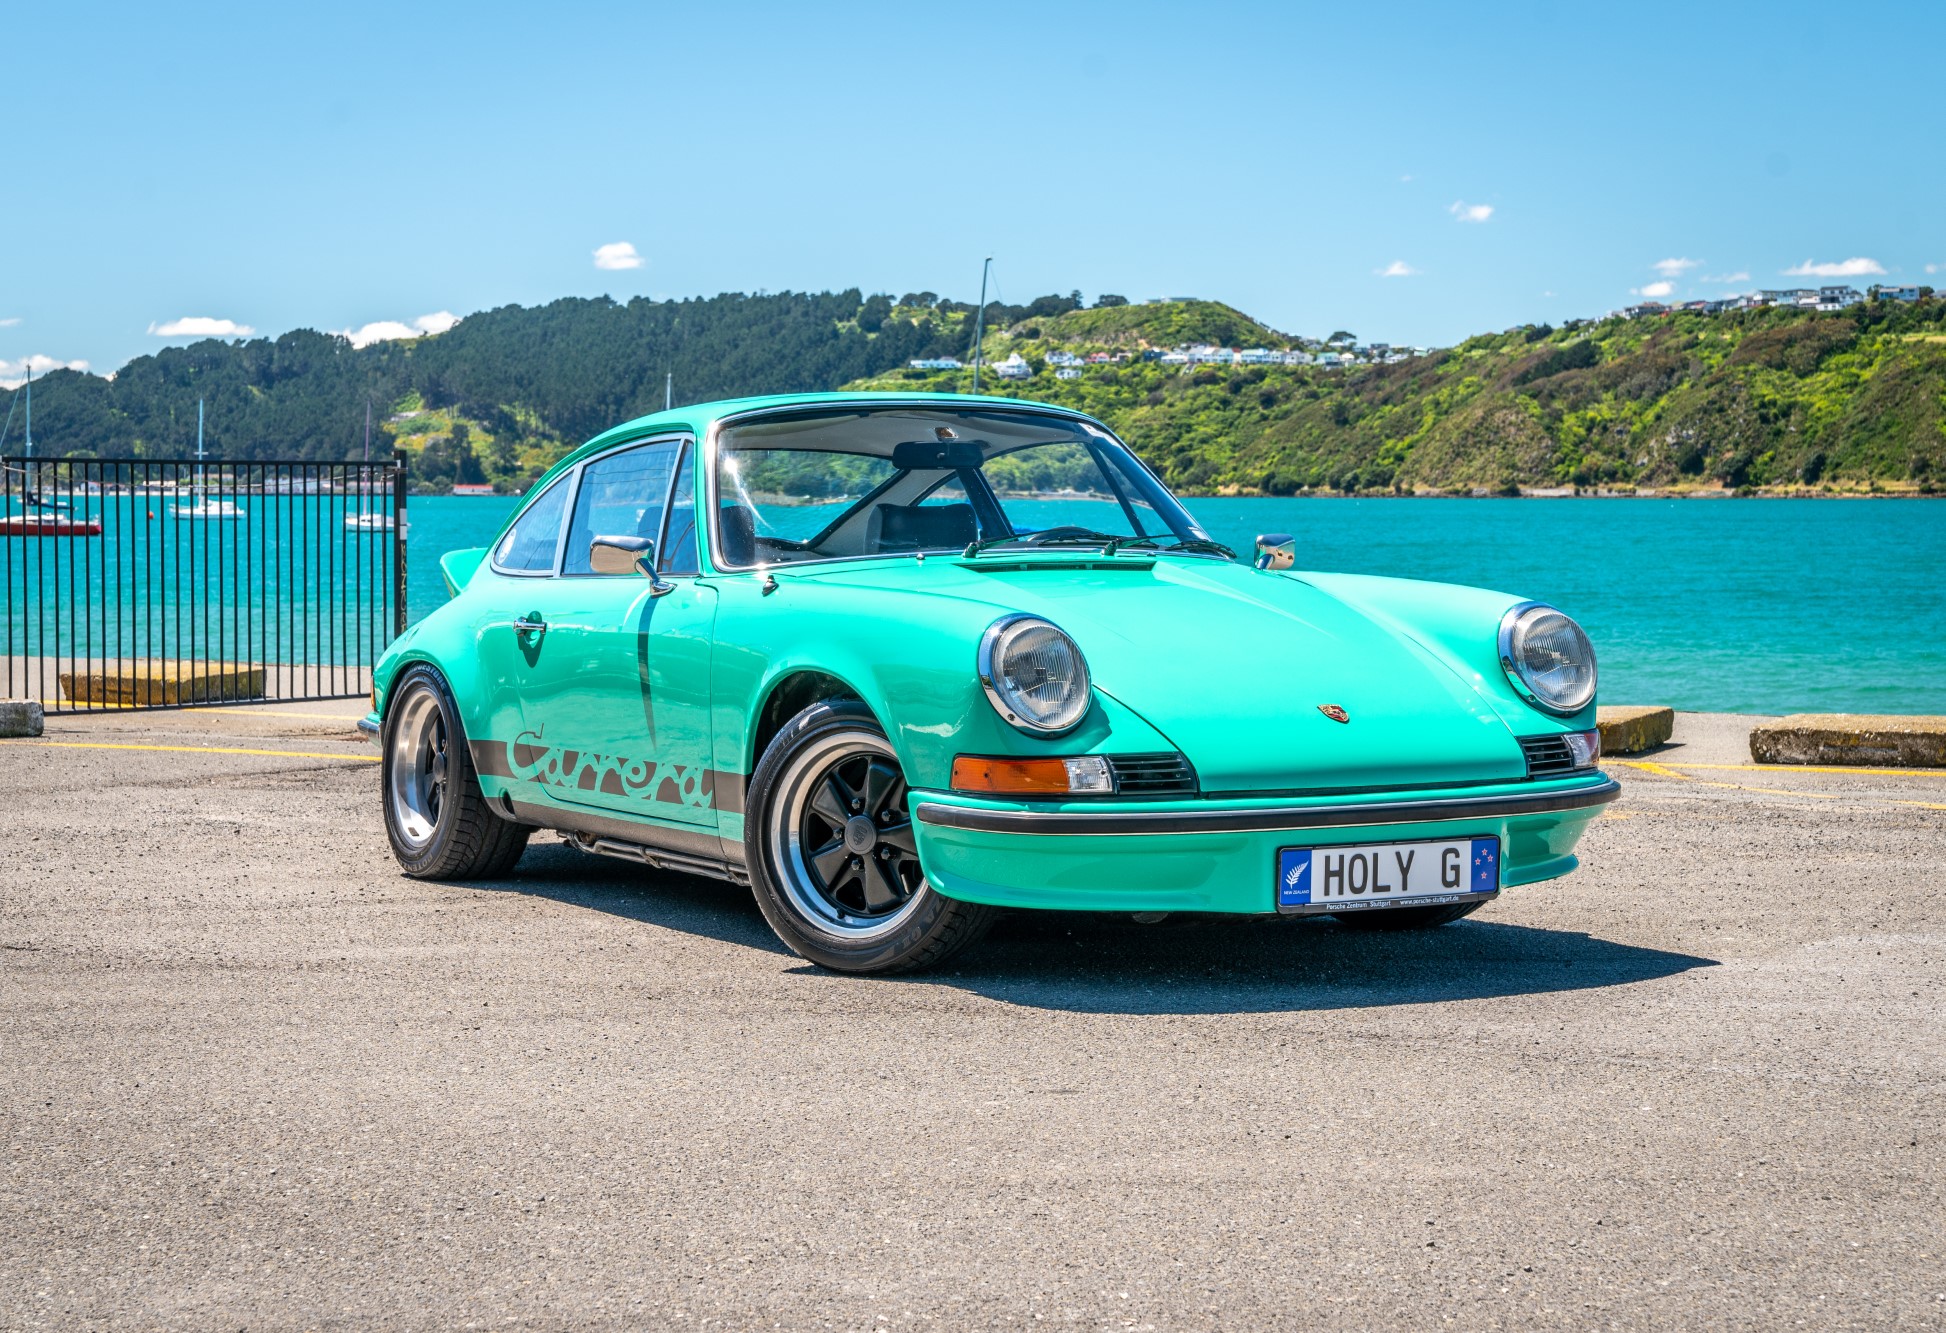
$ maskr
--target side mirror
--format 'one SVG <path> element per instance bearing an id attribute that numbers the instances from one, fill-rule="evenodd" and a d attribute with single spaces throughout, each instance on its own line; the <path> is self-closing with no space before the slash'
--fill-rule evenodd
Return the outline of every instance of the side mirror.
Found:
<path id="1" fill-rule="evenodd" d="M 1295 562 L 1295 539 L 1293 535 L 1285 533 L 1258 534 L 1255 540 L 1255 568 L 1262 570 L 1280 570 L 1292 568 Z"/>
<path id="2" fill-rule="evenodd" d="M 659 578 L 655 566 L 655 544 L 651 538 L 619 535 L 596 535 L 590 543 L 590 571 L 599 575 L 619 575 L 638 574 L 650 578 L 652 594 L 659 596 L 674 589 L 675 585 Z"/>

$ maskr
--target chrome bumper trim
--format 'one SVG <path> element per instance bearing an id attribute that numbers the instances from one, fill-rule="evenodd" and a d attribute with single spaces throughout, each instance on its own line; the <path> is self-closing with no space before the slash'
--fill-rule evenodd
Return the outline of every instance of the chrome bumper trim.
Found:
<path id="1" fill-rule="evenodd" d="M 361 717 L 356 723 L 357 730 L 362 733 L 365 739 L 374 744 L 379 743 L 380 729 L 379 724 L 365 717 Z"/>
<path id="2" fill-rule="evenodd" d="M 1220 834 L 1402 824 L 1503 817 L 1574 810 L 1607 804 L 1621 793 L 1620 783 L 1606 777 L 1601 783 L 1560 791 L 1392 802 L 1168 812 L 1024 811 L 990 810 L 923 802 L 917 807 L 916 818 L 929 825 L 976 831 L 1058 836 L 1098 836 Z"/>

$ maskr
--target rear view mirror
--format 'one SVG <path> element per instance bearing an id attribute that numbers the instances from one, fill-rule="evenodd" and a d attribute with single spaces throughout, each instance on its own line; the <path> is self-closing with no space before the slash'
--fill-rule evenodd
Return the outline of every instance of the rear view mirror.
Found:
<path id="1" fill-rule="evenodd" d="M 902 441 L 894 447 L 891 458 L 893 465 L 903 471 L 934 469 L 975 469 L 983 465 L 984 453 L 980 440 Z"/>
<path id="2" fill-rule="evenodd" d="M 1259 569 L 1280 570 L 1292 568 L 1295 562 L 1295 540 L 1293 535 L 1284 533 L 1258 534 L 1255 543 L 1255 567 Z"/>

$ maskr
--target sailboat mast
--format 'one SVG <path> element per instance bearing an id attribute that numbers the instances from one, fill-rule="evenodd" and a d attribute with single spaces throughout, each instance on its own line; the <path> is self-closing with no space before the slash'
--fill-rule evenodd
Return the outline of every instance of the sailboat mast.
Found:
<path id="1" fill-rule="evenodd" d="M 366 405 L 363 462 L 370 463 L 371 403 L 369 396 Z"/>
<path id="2" fill-rule="evenodd" d="M 32 369 L 31 362 L 27 369 L 27 375 L 25 405 L 25 457 L 32 458 L 33 454 L 33 440 L 31 432 L 31 401 Z"/>
<path id="3" fill-rule="evenodd" d="M 984 310 L 988 283 L 988 276 L 992 260 L 991 255 L 984 260 L 979 306 L 976 312 L 976 329 L 972 385 L 972 392 L 978 395 L 982 355 Z"/>

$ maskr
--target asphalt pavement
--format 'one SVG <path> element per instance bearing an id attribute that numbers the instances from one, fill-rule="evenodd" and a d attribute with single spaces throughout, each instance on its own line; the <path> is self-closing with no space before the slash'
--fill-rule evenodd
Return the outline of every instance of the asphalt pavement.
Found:
<path id="1" fill-rule="evenodd" d="M 1673 746 L 1610 767 L 1626 791 L 1590 832 L 1575 876 L 1510 892 L 1471 919 L 1422 936 L 1374 937 L 1318 921 L 1015 916 L 945 972 L 883 981 L 829 975 L 782 951 L 744 891 L 586 857 L 547 839 L 505 881 L 434 886 L 400 876 L 380 828 L 374 754 L 349 729 L 362 704 L 50 718 L 43 740 L 0 745 L 0 1328 L 639 1328 L 1937 1327 L 1946 1322 L 1946 773 L 1755 770 L 1743 746 L 1749 719 L 1682 714 Z"/>

